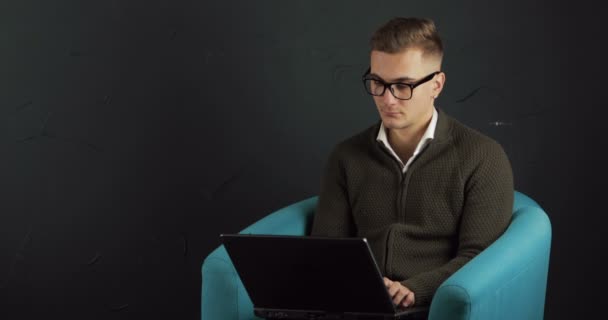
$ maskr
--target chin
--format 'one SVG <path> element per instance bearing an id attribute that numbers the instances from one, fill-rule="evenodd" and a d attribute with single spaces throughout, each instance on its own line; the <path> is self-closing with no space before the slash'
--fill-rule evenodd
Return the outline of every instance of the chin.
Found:
<path id="1" fill-rule="evenodd" d="M 407 122 L 401 119 L 387 118 L 389 119 L 383 118 L 382 120 L 384 124 L 384 126 L 388 129 L 402 129 L 408 127 Z"/>

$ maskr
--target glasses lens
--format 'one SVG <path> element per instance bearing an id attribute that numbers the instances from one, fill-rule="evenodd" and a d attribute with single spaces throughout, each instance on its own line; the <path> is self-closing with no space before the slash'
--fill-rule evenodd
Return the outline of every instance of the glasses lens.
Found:
<path id="1" fill-rule="evenodd" d="M 380 81 L 373 79 L 365 79 L 365 86 L 368 93 L 372 95 L 378 96 L 383 94 L 384 88 L 384 84 Z"/>
<path id="2" fill-rule="evenodd" d="M 403 84 L 392 84 L 391 87 L 393 93 L 396 98 L 401 99 L 410 99 L 412 95 L 412 90 L 410 86 Z"/>
<path id="3" fill-rule="evenodd" d="M 385 89 L 385 85 L 382 81 L 371 78 L 364 80 L 365 87 L 367 91 L 370 95 L 379 96 L 383 95 Z M 394 96 L 399 99 L 405 100 L 410 99 L 412 94 L 412 90 L 410 86 L 404 84 L 400 84 L 396 83 L 391 85 L 391 91 Z"/>

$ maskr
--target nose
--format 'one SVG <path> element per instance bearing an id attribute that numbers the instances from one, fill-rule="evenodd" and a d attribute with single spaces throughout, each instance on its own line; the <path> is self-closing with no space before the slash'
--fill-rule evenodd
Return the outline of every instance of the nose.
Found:
<path id="1" fill-rule="evenodd" d="M 391 105 L 395 103 L 396 103 L 397 100 L 389 89 L 390 88 L 386 88 L 386 89 L 382 96 L 378 96 L 378 97 L 383 104 L 386 105 Z"/>

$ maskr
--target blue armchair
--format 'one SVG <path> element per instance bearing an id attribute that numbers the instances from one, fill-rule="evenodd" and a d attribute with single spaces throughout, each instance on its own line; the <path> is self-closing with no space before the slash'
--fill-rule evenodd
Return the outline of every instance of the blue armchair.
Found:
<path id="1" fill-rule="evenodd" d="M 547 215 L 537 203 L 522 193 L 515 192 L 515 197 L 512 220 L 509 227 L 499 239 L 446 280 L 437 290 L 432 300 L 428 320 L 451 319 L 494 319 L 543 319 L 551 239 L 551 226 Z M 220 246 L 208 255 L 202 266 L 202 320 L 244 320 L 257 319 L 253 314 L 253 306 L 224 248 Z M 279 210 L 269 215 L 241 231 L 241 233 L 265 234 L 300 235 L 308 234 L 317 198 L 312 197 Z"/>

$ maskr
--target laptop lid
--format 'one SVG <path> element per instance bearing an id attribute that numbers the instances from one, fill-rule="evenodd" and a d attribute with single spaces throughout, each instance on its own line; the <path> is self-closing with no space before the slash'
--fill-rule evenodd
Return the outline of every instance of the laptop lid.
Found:
<path id="1" fill-rule="evenodd" d="M 220 237 L 252 301 L 256 311 L 267 310 L 274 312 L 290 311 L 305 314 L 323 313 L 350 314 L 375 314 L 392 315 L 397 313 L 383 282 L 382 276 L 367 242 L 365 238 L 337 238 L 290 236 L 234 234 L 224 234 Z"/>

